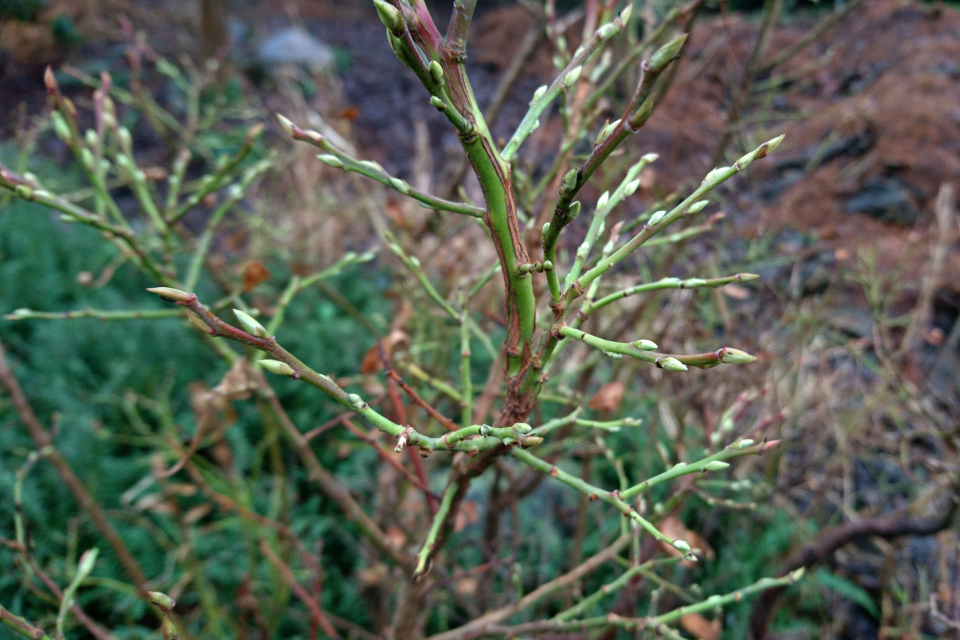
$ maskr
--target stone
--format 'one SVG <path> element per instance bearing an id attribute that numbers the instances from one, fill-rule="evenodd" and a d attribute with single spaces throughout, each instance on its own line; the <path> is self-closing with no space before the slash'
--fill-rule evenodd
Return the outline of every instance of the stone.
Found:
<path id="1" fill-rule="evenodd" d="M 288 27 L 273 34 L 262 43 L 258 51 L 258 61 L 265 66 L 299 65 L 314 70 L 321 70 L 334 65 L 334 55 L 330 47 L 299 27 Z"/>

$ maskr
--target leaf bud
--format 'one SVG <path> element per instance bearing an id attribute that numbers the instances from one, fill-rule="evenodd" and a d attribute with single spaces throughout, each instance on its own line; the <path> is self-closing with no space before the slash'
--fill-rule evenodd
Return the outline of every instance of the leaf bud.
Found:
<path id="1" fill-rule="evenodd" d="M 130 153 L 132 152 L 132 137 L 130 131 L 125 127 L 118 127 L 118 136 L 120 143 L 121 147 L 125 152 Z"/>
<path id="2" fill-rule="evenodd" d="M 687 209 L 687 214 L 695 214 L 701 211 L 709 204 L 709 200 L 702 200 L 694 203 Z"/>
<path id="3" fill-rule="evenodd" d="M 543 97 L 546 92 L 548 87 L 546 85 L 542 85 L 534 92 L 532 102 L 538 100 Z"/>
<path id="4" fill-rule="evenodd" d="M 721 174 L 727 171 L 730 167 L 717 167 L 710 171 L 704 178 L 703 183 L 711 182 L 715 179 Z"/>
<path id="5" fill-rule="evenodd" d="M 277 375 L 292 376 L 295 374 L 295 370 L 288 364 L 281 361 L 269 359 L 258 360 L 259 365 L 266 370 Z"/>
<path id="6" fill-rule="evenodd" d="M 99 551 L 96 547 L 94 547 L 84 552 L 81 556 L 78 563 L 77 574 L 76 580 L 81 581 L 85 579 L 93 570 Z"/>
<path id="7" fill-rule="evenodd" d="M 678 550 L 685 554 L 691 553 L 691 548 L 688 543 L 683 540 L 677 539 L 672 542 L 672 546 Z"/>
<path id="8" fill-rule="evenodd" d="M 580 77 L 582 70 L 582 64 L 569 71 L 566 75 L 563 80 L 563 86 L 568 89 L 574 85 Z"/>
<path id="9" fill-rule="evenodd" d="M 571 221 L 578 217 L 582 209 L 580 201 L 574 201 L 569 205 L 568 212 L 568 220 Z"/>
<path id="10" fill-rule="evenodd" d="M 58 112 L 52 112 L 50 117 L 53 124 L 55 133 L 60 139 L 69 144 L 72 139 L 72 134 L 69 126 L 63 116 Z"/>
<path id="11" fill-rule="evenodd" d="M 605 39 L 611 36 L 616 29 L 616 25 L 613 23 L 606 23 L 596 30 L 594 36 L 600 39 Z"/>
<path id="12" fill-rule="evenodd" d="M 547 260 L 543 262 L 543 270 L 546 271 L 550 271 L 554 269 L 554 264 L 551 260 Z"/>
<path id="13" fill-rule="evenodd" d="M 747 364 L 756 361 L 757 358 L 743 351 L 729 347 L 721 349 L 720 361 L 727 364 Z"/>
<path id="14" fill-rule="evenodd" d="M 712 461 L 704 466 L 704 471 L 720 471 L 729 467 L 731 464 L 721 461 Z"/>
<path id="15" fill-rule="evenodd" d="M 661 73 L 672 61 L 678 57 L 680 51 L 688 36 L 685 34 L 665 44 L 652 55 L 649 61 L 649 69 L 655 73 Z"/>
<path id="16" fill-rule="evenodd" d="M 344 162 L 335 156 L 330 154 L 321 154 L 317 156 L 320 161 L 329 166 L 340 169 L 344 168 Z"/>
<path id="17" fill-rule="evenodd" d="M 681 288 L 689 289 L 698 288 L 706 285 L 707 284 L 705 280 L 697 278 L 691 278 L 681 282 L 680 285 Z"/>
<path id="18" fill-rule="evenodd" d="M 280 124 L 283 129 L 288 135 L 293 136 L 294 134 L 294 125 L 291 120 L 290 120 L 281 114 L 277 113 L 276 116 Z"/>
<path id="19" fill-rule="evenodd" d="M 749 447 L 756 443 L 754 440 L 745 438 L 741 440 L 741 441 L 737 443 L 736 448 L 740 449 L 744 449 Z"/>
<path id="20" fill-rule="evenodd" d="M 99 137 L 95 131 L 91 129 L 86 129 L 84 138 L 86 144 L 91 147 L 96 147 L 99 143 Z"/>
<path id="21" fill-rule="evenodd" d="M 374 0 L 374 4 L 381 21 L 387 29 L 393 32 L 399 32 L 403 30 L 404 24 L 401 16 L 397 9 L 387 2 L 383 0 Z"/>
<path id="22" fill-rule="evenodd" d="M 432 60 L 429 66 L 429 71 L 435 82 L 439 84 L 443 82 L 444 78 L 444 73 L 442 67 L 438 61 Z"/>
<path id="23" fill-rule="evenodd" d="M 175 607 L 176 603 L 171 597 L 161 592 L 156 591 L 152 591 L 147 593 L 151 602 L 163 610 L 169 611 Z"/>
<path id="24" fill-rule="evenodd" d="M 562 196 L 573 191 L 576 187 L 579 176 L 579 169 L 571 169 L 563 177 L 559 191 L 560 195 Z"/>
<path id="25" fill-rule="evenodd" d="M 666 214 L 666 210 L 660 210 L 651 215 L 651 216 L 647 223 L 647 226 L 654 226 L 658 224 L 662 221 Z"/>
<path id="26" fill-rule="evenodd" d="M 430 104 L 437 109 L 443 112 L 446 108 L 446 105 L 440 97 L 436 96 L 431 96 L 430 100 Z"/>
<path id="27" fill-rule="evenodd" d="M 604 191 L 602 195 L 598 199 L 596 207 L 599 210 L 605 208 L 609 201 L 610 196 L 609 191 Z"/>
<path id="28" fill-rule="evenodd" d="M 261 338 L 269 338 L 270 336 L 266 329 L 255 319 L 251 316 L 243 311 L 238 309 L 233 309 L 234 314 L 246 332 Z"/>
<path id="29" fill-rule="evenodd" d="M 619 18 L 623 25 L 627 25 L 629 23 L 632 13 L 633 7 L 633 3 L 628 3 L 624 10 L 620 13 Z"/>
<path id="30" fill-rule="evenodd" d="M 658 345 L 652 341 L 643 339 L 629 343 L 635 348 L 645 351 L 653 351 L 657 349 Z"/>
<path id="31" fill-rule="evenodd" d="M 635 179 L 627 184 L 624 188 L 623 193 L 623 198 L 628 198 L 635 194 L 638 189 L 640 185 L 640 179 Z"/>
<path id="32" fill-rule="evenodd" d="M 17 197 L 24 200 L 31 201 L 34 199 L 35 195 L 34 190 L 26 184 L 20 184 L 15 187 L 14 191 Z"/>
<path id="33" fill-rule="evenodd" d="M 146 290 L 169 300 L 180 302 L 191 302 L 196 299 L 195 295 L 178 289 L 166 287 L 156 287 L 152 288 L 147 288 Z"/>
<path id="34" fill-rule="evenodd" d="M 80 158 L 81 162 L 87 170 L 92 171 L 96 171 L 96 162 L 93 153 L 87 148 L 82 148 L 80 154 Z"/>
<path id="35" fill-rule="evenodd" d="M 672 372 L 680 372 L 688 370 L 688 367 L 675 358 L 669 357 L 658 359 L 656 363 L 659 367 Z"/>

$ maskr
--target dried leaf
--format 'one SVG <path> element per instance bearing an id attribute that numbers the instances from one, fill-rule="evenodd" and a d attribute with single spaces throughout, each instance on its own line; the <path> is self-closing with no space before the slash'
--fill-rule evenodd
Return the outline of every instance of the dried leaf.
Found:
<path id="1" fill-rule="evenodd" d="M 387 545 L 395 549 L 401 549 L 407 542 L 407 535 L 395 524 L 389 527 L 385 532 Z"/>
<path id="2" fill-rule="evenodd" d="M 728 297 L 737 300 L 744 300 L 750 297 L 750 290 L 740 285 L 734 284 L 729 284 L 722 288 L 723 293 Z"/>
<path id="3" fill-rule="evenodd" d="M 375 373 L 383 368 L 383 364 L 379 346 L 375 343 L 366 353 L 361 363 L 360 374 L 366 374 Z M 406 333 L 400 330 L 393 330 L 387 337 L 381 340 L 382 346 L 388 360 L 392 358 L 393 351 L 399 345 L 406 343 L 409 339 Z"/>
<path id="4" fill-rule="evenodd" d="M 249 398 L 253 390 L 257 389 L 257 384 L 256 380 L 252 375 L 246 360 L 241 358 L 237 358 L 220 383 L 212 390 L 226 399 L 233 400 L 235 399 L 240 400 Z"/>
<path id="5" fill-rule="evenodd" d="M 470 576 L 466 576 L 457 581 L 454 586 L 454 590 L 458 595 L 470 597 L 475 595 L 479 586 L 479 581 L 476 577 Z"/>
<path id="6" fill-rule="evenodd" d="M 692 613 L 680 616 L 680 625 L 688 632 L 700 640 L 718 640 L 721 630 L 721 623 L 719 619 L 709 620 L 697 613 Z"/>
<path id="7" fill-rule="evenodd" d="M 365 567 L 358 572 L 358 576 L 360 584 L 367 588 L 379 585 L 389 574 L 389 568 L 383 563 L 378 563 L 371 566 Z"/>
<path id="8" fill-rule="evenodd" d="M 603 385 L 589 401 L 588 407 L 594 410 L 604 412 L 612 412 L 618 409 L 622 400 L 625 388 L 624 384 L 619 382 L 612 382 Z"/>
<path id="9" fill-rule="evenodd" d="M 470 500 L 465 500 L 457 513 L 454 526 L 455 532 L 460 532 L 469 525 L 478 521 L 478 506 L 477 502 Z"/>
<path id="10" fill-rule="evenodd" d="M 245 268 L 243 274 L 243 282 L 242 289 L 244 293 L 248 293 L 270 278 L 271 273 L 267 267 L 260 262 L 255 260 L 249 263 Z"/>

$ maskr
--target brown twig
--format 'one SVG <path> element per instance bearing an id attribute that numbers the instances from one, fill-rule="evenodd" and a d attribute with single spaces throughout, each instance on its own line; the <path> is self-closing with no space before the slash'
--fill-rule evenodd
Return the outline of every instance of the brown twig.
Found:
<path id="1" fill-rule="evenodd" d="M 799 568 L 818 564 L 828 559 L 836 550 L 854 541 L 871 536 L 893 538 L 909 535 L 931 535 L 951 525 L 957 510 L 957 499 L 954 495 L 949 498 L 950 506 L 942 510 L 939 514 L 928 517 L 911 517 L 904 508 L 888 515 L 868 518 L 855 522 L 847 522 L 824 531 L 811 542 L 792 553 L 783 564 L 777 575 L 784 576 Z M 754 605 L 750 621 L 750 639 L 763 640 L 778 599 L 785 587 L 777 587 L 764 592 Z"/>
<path id="2" fill-rule="evenodd" d="M 123 540 L 109 522 L 103 509 L 78 478 L 70 465 L 54 445 L 52 436 L 38 419 L 17 380 L 8 365 L 2 341 L 0 341 L 0 385 L 7 389 L 18 415 L 28 431 L 38 451 L 50 446 L 50 452 L 46 457 L 55 468 L 63 481 L 83 511 L 88 514 L 99 532 L 107 540 L 126 572 L 133 581 L 139 595 L 144 598 L 148 598 L 146 586 L 147 577 Z"/>
<path id="3" fill-rule="evenodd" d="M 319 625 L 329 637 L 339 640 L 339 636 L 322 610 L 319 604 L 303 586 L 299 583 L 290 567 L 276 554 L 265 539 L 260 537 L 259 547 L 268 560 L 280 573 L 284 581 L 311 612 L 312 621 Z"/>

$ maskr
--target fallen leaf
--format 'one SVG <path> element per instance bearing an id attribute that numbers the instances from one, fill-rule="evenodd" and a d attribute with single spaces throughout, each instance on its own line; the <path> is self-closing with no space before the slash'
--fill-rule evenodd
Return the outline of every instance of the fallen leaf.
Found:
<path id="1" fill-rule="evenodd" d="M 468 576 L 460 579 L 454 584 L 454 591 L 461 596 L 474 596 L 476 593 L 479 586 L 479 581 L 476 577 Z"/>
<path id="2" fill-rule="evenodd" d="M 594 410 L 604 412 L 611 412 L 616 411 L 619 407 L 624 393 L 625 387 L 623 383 L 617 382 L 613 382 L 603 385 L 589 401 L 588 407 Z"/>
<path id="3" fill-rule="evenodd" d="M 718 640 L 721 630 L 721 624 L 719 619 L 709 620 L 697 613 L 691 613 L 680 616 L 680 625 L 688 632 L 700 640 Z"/>
<path id="4" fill-rule="evenodd" d="M 477 510 L 478 506 L 477 502 L 470 500 L 464 500 L 456 516 L 454 527 L 455 532 L 459 533 L 469 525 L 478 521 L 478 515 Z"/>
<path id="5" fill-rule="evenodd" d="M 244 293 L 248 293 L 270 278 L 271 274 L 268 268 L 259 261 L 254 260 L 245 267 L 243 274 L 243 282 L 242 289 Z"/>
<path id="6" fill-rule="evenodd" d="M 735 284 L 730 284 L 723 287 L 722 291 L 726 296 L 736 300 L 744 300 L 750 297 L 750 291 L 745 287 Z"/>
<path id="7" fill-rule="evenodd" d="M 362 360 L 360 370 L 360 374 L 368 374 L 376 372 L 383 368 L 383 364 L 379 344 L 374 344 L 367 352 Z M 394 349 L 399 345 L 408 342 L 408 337 L 406 333 L 400 330 L 394 330 L 386 337 L 380 341 L 383 347 L 384 352 L 388 361 L 391 360 Z"/>

